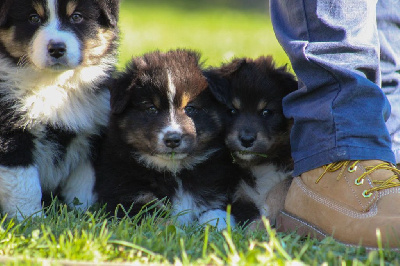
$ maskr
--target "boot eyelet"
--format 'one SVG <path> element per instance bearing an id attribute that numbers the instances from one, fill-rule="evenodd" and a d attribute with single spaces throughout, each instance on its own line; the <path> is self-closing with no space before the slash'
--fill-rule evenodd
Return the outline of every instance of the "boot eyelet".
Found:
<path id="1" fill-rule="evenodd" d="M 366 189 L 365 191 L 364 189 L 364 192 L 362 194 L 364 198 L 368 198 L 372 196 L 372 195 L 371 191 L 369 194 Z"/>
<path id="2" fill-rule="evenodd" d="M 357 166 L 352 167 L 354 166 L 349 166 L 348 168 L 348 172 L 350 172 L 351 173 L 356 171 L 357 167 Z"/>
<path id="3" fill-rule="evenodd" d="M 355 179 L 355 185 L 357 185 L 358 186 L 363 184 L 364 180 L 364 179 L 359 180 L 357 179 L 359 178 Z"/>

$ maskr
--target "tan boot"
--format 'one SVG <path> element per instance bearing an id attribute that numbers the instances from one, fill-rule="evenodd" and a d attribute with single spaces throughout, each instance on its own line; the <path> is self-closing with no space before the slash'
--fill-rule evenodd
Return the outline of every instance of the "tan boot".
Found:
<path id="1" fill-rule="evenodd" d="M 383 247 L 394 249 L 400 248 L 400 184 L 399 179 L 400 171 L 390 164 L 380 161 L 345 161 L 327 165 L 307 172 L 294 179 L 288 193 L 285 203 L 285 208 L 279 216 L 277 223 L 278 230 L 284 232 L 297 230 L 300 235 L 308 235 L 321 239 L 328 235 L 340 242 L 352 245 L 360 245 L 370 248 L 378 248 L 377 228 L 380 230 Z"/>

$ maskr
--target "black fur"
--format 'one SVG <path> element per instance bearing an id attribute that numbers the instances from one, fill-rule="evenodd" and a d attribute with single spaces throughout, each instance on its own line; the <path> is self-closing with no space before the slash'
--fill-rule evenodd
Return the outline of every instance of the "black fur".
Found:
<path id="1" fill-rule="evenodd" d="M 242 184 L 238 186 L 232 208 L 232 212 L 239 221 L 253 220 L 259 217 L 260 206 L 255 209 L 256 203 L 244 191 L 241 187 L 250 187 L 254 189 L 254 194 L 266 189 L 256 186 L 261 183 L 268 184 L 265 176 L 255 176 L 256 169 L 272 169 L 277 172 L 271 175 L 276 176 L 285 176 L 289 177 L 293 164 L 290 153 L 290 142 L 289 138 L 292 121 L 284 117 L 282 105 L 282 99 L 297 88 L 297 83 L 293 75 L 287 72 L 285 67 L 276 68 L 271 57 L 261 57 L 254 60 L 246 58 L 235 59 L 219 68 L 211 69 L 207 72 L 208 79 L 211 85 L 211 89 L 214 95 L 226 108 L 226 116 L 227 130 L 225 140 L 225 144 L 231 152 L 235 162 L 245 169 L 251 172 L 247 177 L 242 180 Z M 271 186 L 275 185 L 276 181 L 272 181 Z M 262 196 L 266 199 L 267 194 Z"/>
<path id="2" fill-rule="evenodd" d="M 260 156 L 253 159 L 250 164 L 254 165 L 258 163 L 272 163 L 283 167 L 284 168 L 291 167 L 291 163 L 289 136 L 292 121 L 284 117 L 282 106 L 282 100 L 284 96 L 297 89 L 297 83 L 293 75 L 287 72 L 285 67 L 276 68 L 271 57 L 261 57 L 255 60 L 249 59 L 235 59 L 230 63 L 224 65 L 217 69 L 210 70 L 207 75 L 212 85 L 212 91 L 215 97 L 226 106 L 227 131 L 227 134 L 236 134 L 235 137 L 239 138 L 244 131 L 262 134 L 267 137 L 273 137 L 277 138 L 274 144 L 268 149 L 263 150 L 264 146 L 254 147 L 250 151 L 262 154 L 268 154 L 267 158 Z M 240 142 L 232 144 L 233 140 L 226 139 L 227 144 L 231 151 L 236 151 L 240 148 L 244 150 L 247 148 L 240 146 Z M 233 103 L 234 99 L 238 99 L 241 104 L 240 110 L 236 108 Z M 261 101 L 265 101 L 265 105 L 261 110 L 256 107 Z M 247 165 L 248 163 L 236 158 L 238 162 Z M 264 109 L 266 111 L 266 115 L 261 114 Z"/>
<path id="3" fill-rule="evenodd" d="M 196 220 L 203 212 L 213 209 L 225 210 L 231 199 L 230 195 L 237 183 L 240 169 L 232 165 L 230 156 L 223 144 L 224 135 L 221 118 L 221 107 L 212 96 L 205 78 L 202 73 L 198 54 L 190 51 L 177 50 L 165 53 L 155 52 L 134 59 L 111 89 L 111 105 L 113 112 L 111 116 L 108 133 L 99 159 L 96 164 L 96 188 L 100 201 L 107 204 L 107 210 L 113 214 L 117 205 L 121 204 L 127 209 L 132 208 L 129 215 L 134 215 L 148 202 L 165 198 L 172 202 L 173 209 L 178 204 L 175 200 L 181 183 L 182 191 L 191 195 L 198 211 L 190 215 L 190 221 Z M 196 164 L 189 164 L 176 171 L 166 168 L 159 168 L 151 163 L 143 163 L 139 158 L 142 154 L 156 155 L 158 149 L 169 152 L 162 147 L 162 142 L 156 145 L 158 136 L 169 120 L 168 85 L 168 71 L 176 89 L 174 104 L 177 123 L 182 127 L 183 135 L 188 137 L 186 148 L 177 147 L 177 154 L 184 152 L 188 154 L 187 161 L 190 162 L 193 158 L 205 155 L 210 149 L 218 150 L 206 160 Z M 124 214 L 119 212 L 119 217 Z"/>
<path id="4" fill-rule="evenodd" d="M 18 119 L 18 114 L 12 110 L 13 102 L 4 102 L 0 101 L 0 160 L 1 164 L 9 167 L 16 166 L 27 166 L 33 162 L 33 156 L 32 151 L 34 147 L 33 140 L 33 135 L 30 133 L 25 131 L 21 128 L 14 128 L 14 125 Z M 1 100 L 1 94 L 0 97 Z"/>
<path id="5" fill-rule="evenodd" d="M 106 86 L 114 67 L 119 31 L 117 27 L 119 4 L 119 0 L 57 0 L 56 11 L 59 28 L 48 28 L 50 18 L 47 0 L 1 0 L 0 5 L 0 168 L 5 171 L 0 173 L 21 178 L 31 178 L 24 184 L 16 184 L 16 189 L 8 188 L 8 182 L 2 175 L 0 187 L 1 208 L 11 216 L 22 214 L 29 215 L 39 211 L 41 204 L 37 202 L 40 193 L 54 193 L 62 190 L 66 195 L 74 189 L 69 188 L 65 192 L 61 187 L 66 185 L 74 174 L 79 175 L 78 165 L 91 161 L 95 156 L 95 143 L 107 124 L 107 113 L 110 108 L 106 105 L 109 95 Z M 54 38 L 59 38 L 57 42 L 73 43 L 78 49 L 74 50 L 67 46 L 57 58 L 52 55 L 49 46 Z M 89 81 L 85 80 L 86 76 L 80 72 L 91 67 L 97 67 L 97 74 L 92 75 Z M 73 22 L 71 12 L 82 15 L 82 21 Z M 33 205 L 25 195 L 18 195 L 25 191 L 31 193 Z M 42 188 L 31 190 L 29 186 L 37 186 L 36 174 Z M 62 92 L 53 98 L 47 96 L 49 92 Z M 75 73 L 73 77 L 63 76 L 66 70 Z M 53 65 L 44 62 L 49 58 L 54 61 Z M 51 112 L 46 109 L 47 105 L 52 106 Z M 61 102 L 53 107 L 52 102 Z M 66 34 L 72 38 L 65 38 Z M 10 200 L 4 200 L 7 196 Z"/>

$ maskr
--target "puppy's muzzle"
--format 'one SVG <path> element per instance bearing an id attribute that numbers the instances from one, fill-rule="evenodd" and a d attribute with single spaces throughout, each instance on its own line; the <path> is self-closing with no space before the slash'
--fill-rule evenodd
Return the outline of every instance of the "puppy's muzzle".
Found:
<path id="1" fill-rule="evenodd" d="M 180 146 L 182 142 L 182 134 L 177 132 L 167 132 L 164 136 L 163 140 L 165 145 L 170 148 L 172 149 L 176 148 Z"/>
<path id="2" fill-rule="evenodd" d="M 239 137 L 238 135 L 241 144 L 243 147 L 248 148 L 252 147 L 257 137 L 257 136 L 254 132 L 247 130 L 242 130 L 241 132 L 240 130 Z"/>
<path id="3" fill-rule="evenodd" d="M 58 42 L 50 41 L 47 47 L 48 50 L 48 54 L 52 57 L 56 59 L 58 59 L 62 57 L 66 54 L 67 50 L 66 44 L 63 42 Z"/>

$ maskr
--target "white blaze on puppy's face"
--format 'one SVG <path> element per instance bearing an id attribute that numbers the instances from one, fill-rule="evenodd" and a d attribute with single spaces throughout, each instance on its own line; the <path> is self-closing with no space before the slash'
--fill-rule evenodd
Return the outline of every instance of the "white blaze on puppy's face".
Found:
<path id="1" fill-rule="evenodd" d="M 60 28 L 61 23 L 57 11 L 57 0 L 47 0 L 47 5 L 46 10 L 48 15 L 48 19 L 38 30 L 33 39 L 30 53 L 28 55 L 35 66 L 40 69 L 48 69 L 59 70 L 72 69 L 79 65 L 82 59 L 80 44 L 77 38 L 73 32 L 62 30 Z M 52 56 L 50 52 L 51 45 L 59 45 L 65 48 L 62 55 Z M 42 8 L 36 8 L 38 14 L 42 13 Z"/>
<path id="2" fill-rule="evenodd" d="M 181 126 L 177 123 L 176 116 L 176 111 L 174 105 L 174 99 L 176 95 L 176 88 L 173 82 L 172 75 L 169 70 L 168 72 L 167 70 L 168 84 L 168 89 L 167 94 L 169 106 L 169 122 L 167 126 L 163 128 L 159 134 L 158 141 L 159 139 L 159 145 L 164 145 L 164 138 L 165 134 L 173 132 L 175 132 L 179 134 L 182 134 L 182 130 Z"/>
<path id="3" fill-rule="evenodd" d="M 168 84 L 168 95 L 169 107 L 170 121 L 170 125 L 167 127 L 181 133 L 181 129 L 179 124 L 177 123 L 176 118 L 176 114 L 174 104 L 174 99 L 176 95 L 176 88 L 174 84 L 172 79 L 172 75 L 169 70 L 168 72 L 167 70 Z"/>

